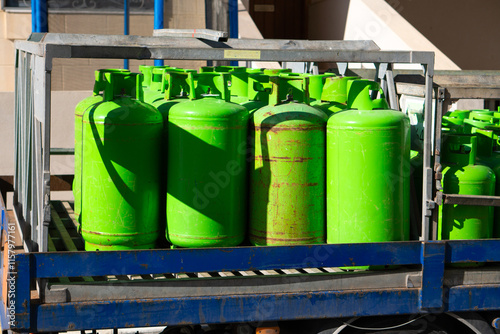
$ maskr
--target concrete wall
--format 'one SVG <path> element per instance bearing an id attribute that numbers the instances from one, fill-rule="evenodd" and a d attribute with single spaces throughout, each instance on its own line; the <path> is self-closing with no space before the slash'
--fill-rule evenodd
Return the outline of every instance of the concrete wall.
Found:
<path id="1" fill-rule="evenodd" d="M 0 10 L 0 79 L 0 91 L 14 91 L 14 67 L 15 61 L 14 40 L 29 38 L 31 31 L 31 15 L 29 11 L 20 13 L 16 12 L 7 12 Z M 56 33 L 117 34 L 123 34 L 123 15 L 119 12 L 115 14 L 101 14 L 97 11 L 91 14 L 79 14 L 79 12 L 49 13 L 49 32 Z M 52 75 L 52 90 L 88 90 L 92 88 L 95 70 L 101 68 L 122 68 L 123 60 L 74 59 L 55 59 Z M 165 4 L 165 28 L 205 28 L 204 0 L 167 0 Z M 135 35 L 152 36 L 154 22 L 152 13 L 144 14 L 131 13 L 130 22 L 130 34 Z M 168 65 L 191 68 L 198 68 L 204 62 L 185 61 L 169 61 Z M 140 64 L 152 64 L 152 61 L 136 60 L 131 60 L 130 65 L 131 70 L 137 71 Z"/>
<path id="2" fill-rule="evenodd" d="M 494 0 L 471 1 L 467 0 L 418 0 L 386 0 L 392 7 L 397 9 L 400 14 L 438 48 L 463 70 L 500 70 L 500 23 L 499 17 L 500 13 L 500 1 Z"/>

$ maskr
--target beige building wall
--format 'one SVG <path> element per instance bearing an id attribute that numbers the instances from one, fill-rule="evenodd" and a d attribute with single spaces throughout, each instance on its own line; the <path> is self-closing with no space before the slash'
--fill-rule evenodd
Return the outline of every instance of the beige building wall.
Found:
<path id="1" fill-rule="evenodd" d="M 73 147 L 74 143 L 74 109 L 78 102 L 89 95 L 93 87 L 94 77 L 94 71 L 101 68 L 121 68 L 124 60 L 80 59 L 55 59 L 53 64 L 52 79 L 52 124 L 51 143 L 52 147 Z M 8 12 L 0 10 L 0 175 L 14 175 L 14 72 L 15 56 L 14 41 L 27 39 L 31 32 L 31 12 Z M 76 12 L 70 13 L 60 13 L 49 12 L 49 32 L 58 33 L 113 34 L 123 34 L 123 13 L 103 14 L 96 13 L 86 14 Z M 167 0 L 165 7 L 165 28 L 205 28 L 205 15 L 204 0 Z M 130 33 L 136 35 L 152 36 L 153 31 L 153 14 L 137 14 L 131 13 L 130 22 Z M 51 173 L 56 174 L 73 174 L 74 156 L 57 156 L 51 158 Z M 167 65 L 190 68 L 198 68 L 207 62 L 183 61 L 167 61 Z M 152 64 L 154 61 L 130 60 L 131 70 L 137 71 L 140 64 Z"/>
<path id="2" fill-rule="evenodd" d="M 0 10 L 0 91 L 14 91 L 14 72 L 15 56 L 14 41 L 27 39 L 31 32 L 31 12 L 12 12 Z M 93 13 L 83 13 L 67 11 L 54 13 L 49 10 L 49 33 L 103 34 L 123 34 L 123 13 L 109 14 L 101 14 L 97 11 Z M 54 59 L 52 75 L 52 90 L 91 90 L 94 78 L 94 70 L 102 68 L 123 68 L 123 60 L 81 59 Z M 205 28 L 205 13 L 204 0 L 167 0 L 165 4 L 165 28 Z M 154 19 L 152 13 L 131 13 L 130 20 L 130 34 L 135 35 L 152 36 Z M 167 65 L 191 68 L 197 68 L 205 63 L 190 61 L 168 61 Z M 130 60 L 130 70 L 137 71 L 140 64 L 152 64 L 154 61 L 136 60 Z"/>

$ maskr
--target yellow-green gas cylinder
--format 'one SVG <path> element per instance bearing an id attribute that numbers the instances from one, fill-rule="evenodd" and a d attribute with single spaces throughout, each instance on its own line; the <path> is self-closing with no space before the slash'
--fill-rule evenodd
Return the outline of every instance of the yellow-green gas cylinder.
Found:
<path id="1" fill-rule="evenodd" d="M 142 102 L 141 75 L 133 73 L 104 73 L 103 101 L 86 109 L 83 116 L 81 164 L 82 232 L 86 250 L 118 250 L 154 248 L 159 235 L 159 164 L 162 124 L 162 117 L 156 109 Z"/>
<path id="2" fill-rule="evenodd" d="M 349 243 L 399 241 L 409 240 L 409 193 L 410 137 L 409 118 L 402 113 L 392 110 L 358 110 L 350 109 L 333 114 L 328 120 L 327 135 L 327 243 Z"/>
<path id="3" fill-rule="evenodd" d="M 311 102 L 312 106 L 319 108 L 323 111 L 329 116 L 332 114 L 342 110 L 347 109 L 347 100 L 348 92 L 347 85 L 349 81 L 355 80 L 360 78 L 358 77 L 338 77 L 333 76 L 325 78 L 320 100 L 318 100 Z"/>
<path id="4" fill-rule="evenodd" d="M 82 155 L 81 156 L 83 140 L 82 139 L 82 128 L 83 124 L 82 119 L 85 112 L 88 108 L 102 102 L 103 98 L 102 94 L 105 87 L 105 82 L 104 73 L 130 73 L 130 70 L 118 69 L 103 69 L 95 72 L 95 81 L 92 96 L 86 98 L 78 103 L 75 109 L 75 121 L 74 130 L 75 136 L 74 167 L 74 178 L 72 187 L 74 198 L 74 209 L 75 219 L 81 224 L 80 212 L 81 213 L 81 186 L 82 181 L 81 177 Z"/>
<path id="5" fill-rule="evenodd" d="M 139 70 L 143 75 L 144 78 L 142 86 L 143 90 L 144 102 L 151 104 L 157 100 L 163 98 L 160 90 L 162 82 L 162 70 L 168 69 L 172 70 L 176 67 L 164 66 L 158 66 L 140 65 Z"/>
<path id="6" fill-rule="evenodd" d="M 307 105 L 308 99 L 307 89 L 309 81 L 308 77 L 282 75 L 271 78 L 272 88 L 269 105 L 258 110 L 251 114 L 250 127 L 250 196 L 249 219 L 249 239 L 253 245 L 287 245 L 324 243 L 325 215 L 325 128 L 327 115 L 319 109 Z"/>
<path id="7" fill-rule="evenodd" d="M 195 90 L 189 95 L 189 101 L 179 103 L 170 108 L 168 115 L 168 135 L 167 146 L 168 156 L 167 197 L 166 204 L 167 224 L 166 237 L 173 245 L 181 247 L 214 247 L 235 246 L 241 243 L 245 238 L 247 193 L 246 152 L 248 117 L 248 111 L 240 105 L 229 102 L 230 97 L 228 83 L 230 75 L 226 73 L 211 73 L 188 74 L 194 82 Z"/>
<path id="8" fill-rule="evenodd" d="M 442 162 L 444 166 L 442 184 L 444 194 L 479 195 L 494 195 L 495 189 L 495 175 L 492 169 L 486 166 L 475 164 L 477 138 L 473 135 L 460 135 L 448 134 L 443 136 Z M 493 207 L 445 204 L 439 207 L 438 240 L 463 240 L 491 238 L 493 233 Z M 479 263 L 473 264 L 469 263 L 465 266 L 479 265 Z"/>

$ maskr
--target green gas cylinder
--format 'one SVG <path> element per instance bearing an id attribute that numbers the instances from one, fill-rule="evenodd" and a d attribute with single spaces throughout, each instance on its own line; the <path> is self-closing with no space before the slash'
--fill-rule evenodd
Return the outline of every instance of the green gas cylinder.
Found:
<path id="1" fill-rule="evenodd" d="M 381 88 L 379 83 L 371 80 L 363 79 L 355 79 L 347 82 L 347 107 L 350 109 L 369 110 L 376 109 L 388 109 L 389 106 L 385 98 L 384 92 Z M 376 93 L 381 96 L 378 98 L 372 98 L 372 91 Z"/>
<path id="2" fill-rule="evenodd" d="M 332 114 L 342 110 L 347 109 L 347 98 L 348 94 L 347 87 L 347 83 L 351 81 L 360 78 L 358 77 L 332 77 L 334 76 L 325 78 L 325 80 L 321 96 L 320 101 L 317 100 L 310 103 L 313 106 L 319 108 L 323 111 L 329 116 Z"/>
<path id="3" fill-rule="evenodd" d="M 254 112 L 251 116 L 249 137 L 251 141 L 250 172 L 249 239 L 253 245 L 286 245 L 324 243 L 325 219 L 324 215 L 325 205 L 324 201 L 325 183 L 325 128 L 327 117 L 322 111 L 307 105 L 308 99 L 307 90 L 309 77 L 280 76 L 272 78 L 272 89 L 269 105 Z"/>
<path id="4" fill-rule="evenodd" d="M 104 73 L 130 73 L 130 70 L 118 69 L 103 69 L 95 72 L 95 81 L 92 96 L 86 98 L 78 103 L 75 109 L 75 123 L 74 130 L 75 136 L 74 167 L 74 178 L 72 188 L 74 199 L 74 209 L 75 219 L 81 224 L 80 212 L 81 214 L 81 181 L 82 183 L 81 174 L 82 158 L 81 154 L 83 141 L 82 140 L 82 118 L 87 108 L 94 106 L 98 103 L 102 102 L 103 98 L 102 93 L 105 87 L 105 82 Z"/>
<path id="5" fill-rule="evenodd" d="M 194 88 L 192 87 L 193 75 L 197 74 L 195 70 L 186 69 L 155 69 L 153 73 L 160 78 L 156 79 L 161 83 L 155 88 L 158 95 L 150 104 L 157 108 L 163 117 L 165 126 L 164 130 L 166 133 L 167 127 L 169 109 L 174 105 L 188 99 L 189 95 Z"/>
<path id="6" fill-rule="evenodd" d="M 142 85 L 143 89 L 144 102 L 151 104 L 158 99 L 162 99 L 162 95 L 160 91 L 162 80 L 162 70 L 169 69 L 173 70 L 175 67 L 165 66 L 158 66 L 140 65 L 139 70 L 143 75 L 143 81 Z"/>
<path id="7" fill-rule="evenodd" d="M 268 93 L 270 89 L 269 77 L 263 73 L 263 69 L 258 69 L 234 66 L 218 66 L 212 69 L 213 71 L 219 73 L 228 73 L 231 75 L 229 88 L 231 96 L 230 101 L 244 106 L 250 113 L 266 105 L 268 101 Z"/>
<path id="8" fill-rule="evenodd" d="M 450 116 L 443 116 L 442 119 L 442 132 L 445 133 L 456 133 L 454 134 L 461 133 L 466 133 L 466 129 L 464 125 L 464 120 L 465 122 L 466 118 L 461 118 L 462 115 L 458 115 L 461 117 L 456 117 L 455 118 L 453 114 L 448 115 Z"/>
<path id="9" fill-rule="evenodd" d="M 444 134 L 443 139 L 442 161 L 444 167 L 442 185 L 444 194 L 483 195 L 493 195 L 495 190 L 495 175 L 489 167 L 475 164 L 477 144 L 477 138 L 473 135 L 464 135 Z M 450 205 L 444 204 L 439 209 L 438 240 L 476 239 L 491 238 L 493 233 L 493 207 L 460 205 Z"/>
<path id="10" fill-rule="evenodd" d="M 308 88 L 309 92 L 309 96 L 311 105 L 313 105 L 314 100 L 315 101 L 319 103 L 323 100 L 321 99 L 323 91 L 327 78 L 331 78 L 335 77 L 335 73 L 326 73 L 322 74 L 319 74 L 315 75 L 309 74 L 304 74 L 309 77 L 309 86 Z"/>
<path id="11" fill-rule="evenodd" d="M 238 245 L 244 240 L 246 221 L 246 144 L 248 113 L 244 107 L 229 102 L 230 97 L 228 85 L 230 75 L 226 73 L 201 73 L 196 76 L 194 93 L 189 94 L 190 100 L 175 105 L 169 110 L 168 135 L 168 170 L 166 211 L 167 217 L 166 237 L 173 245 L 181 247 L 221 247 Z"/>
<path id="12" fill-rule="evenodd" d="M 410 163 L 410 133 L 409 118 L 402 113 L 392 110 L 347 110 L 333 114 L 329 119 L 327 129 L 327 243 L 352 243 L 398 241 L 409 240 L 409 178 L 408 167 Z"/>
<path id="13" fill-rule="evenodd" d="M 469 110 L 455 110 L 446 113 L 446 116 L 463 119 L 469 118 L 469 116 L 471 111 Z"/>
<path id="14" fill-rule="evenodd" d="M 103 101 L 86 109 L 83 116 L 82 139 L 82 186 L 81 190 L 82 204 L 82 235 L 85 241 L 85 250 L 117 250 L 153 248 L 159 235 L 159 163 L 162 122 L 161 114 L 154 108 L 142 102 L 141 75 L 133 73 L 104 73 Z"/>
<path id="15" fill-rule="evenodd" d="M 492 113 L 484 113 L 473 115 L 473 111 L 470 118 L 464 120 L 465 125 L 464 127 L 468 133 L 475 135 L 477 139 L 476 164 L 486 166 L 492 169 L 495 174 L 496 183 L 495 184 L 495 195 L 500 197 L 500 153 L 498 150 L 497 145 L 500 132 L 500 125 L 497 118 L 494 117 Z M 495 238 L 500 237 L 500 208 L 494 208 L 493 235 Z"/>
<path id="16" fill-rule="evenodd" d="M 482 120 L 481 117 L 482 116 L 494 116 L 494 111 L 490 111 L 489 109 L 472 109 L 474 110 L 470 110 L 469 117 L 469 119 L 475 119 Z"/>
<path id="17" fill-rule="evenodd" d="M 329 78 L 335 77 L 335 73 L 329 73 L 319 74 L 315 75 L 307 73 L 280 73 L 279 76 L 291 77 L 295 76 L 300 77 L 308 77 L 308 83 L 307 92 L 309 100 L 309 104 L 312 105 L 320 104 L 322 99 L 321 99 L 326 80 Z"/>

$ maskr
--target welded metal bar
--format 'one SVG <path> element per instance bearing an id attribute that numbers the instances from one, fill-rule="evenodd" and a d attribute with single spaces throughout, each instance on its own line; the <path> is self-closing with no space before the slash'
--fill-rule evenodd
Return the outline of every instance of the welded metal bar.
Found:
<path id="1" fill-rule="evenodd" d="M 50 169 L 51 125 L 51 81 L 52 59 L 51 57 L 45 57 L 44 62 L 40 65 L 44 67 L 39 71 L 42 71 L 44 80 L 43 91 L 45 106 L 45 121 L 43 125 L 43 183 L 41 184 L 42 190 L 42 199 L 41 204 L 43 207 L 42 220 L 41 238 L 39 242 L 39 249 L 44 252 L 48 250 L 48 238 L 49 234 L 48 230 L 51 219 L 50 196 L 50 182 L 51 178 Z"/>
<path id="2" fill-rule="evenodd" d="M 404 314 L 414 315 L 422 311 L 418 307 L 419 289 L 399 289 L 387 291 L 375 291 L 315 292 L 304 294 L 235 295 L 213 298 L 208 296 L 191 298 L 138 299 L 121 301 L 106 301 L 91 303 L 68 303 L 33 305 L 37 315 L 37 329 L 41 332 L 78 330 L 98 328 L 131 326 L 135 327 L 146 326 L 152 324 L 163 325 L 238 322 L 312 319 L 338 317 Z M 475 286 L 471 285 L 451 287 L 446 294 L 443 310 L 451 312 L 498 310 L 498 299 L 500 299 L 500 285 L 496 284 Z M 150 311 L 137 318 L 137 309 Z M 164 312 L 172 307 L 175 304 L 175 312 Z M 192 312 L 193 308 L 200 312 Z"/>
<path id="3" fill-rule="evenodd" d="M 431 58 L 426 65 L 423 65 L 425 78 L 425 87 L 426 91 L 424 113 L 424 134 L 423 167 L 423 190 L 422 217 L 421 240 L 425 241 L 429 240 L 430 234 L 430 219 L 432 215 L 433 191 L 434 176 L 433 169 L 431 166 L 432 144 L 433 131 L 432 130 L 433 119 L 432 106 L 433 80 L 434 62 L 434 57 Z"/>
<path id="4" fill-rule="evenodd" d="M 500 262 L 500 252 L 498 251 L 500 248 L 500 239 L 488 239 L 486 240 L 465 240 L 447 241 L 446 263 L 469 262 L 473 263 L 476 262 Z"/>
<path id="5" fill-rule="evenodd" d="M 30 321 L 32 305 L 31 306 L 30 285 L 30 269 L 31 267 L 29 254 L 17 254 L 15 258 L 16 270 L 11 275 L 15 281 L 15 316 L 16 328 L 30 328 L 31 323 Z"/>
<path id="6" fill-rule="evenodd" d="M 422 286 L 420 290 L 419 301 L 419 308 L 422 310 L 439 312 L 443 310 L 443 291 L 444 271 L 446 242 L 423 242 L 421 252 L 422 274 Z"/>
<path id="7" fill-rule="evenodd" d="M 123 301 L 110 301 L 91 303 L 66 303 L 39 305 L 35 306 L 37 317 L 37 331 L 46 332 L 100 328 L 115 328 L 150 326 L 172 325 L 205 324 L 240 322 L 251 322 L 310 319 L 391 314 L 414 314 L 418 312 L 418 289 L 396 289 L 388 291 L 383 290 L 358 292 L 354 291 L 339 292 L 335 291 L 302 293 L 251 295 L 233 295 L 213 298 L 209 296 L 192 298 L 138 299 Z M 138 318 L 138 310 L 148 310 L 147 314 L 143 311 Z"/>
<path id="8" fill-rule="evenodd" d="M 23 84 L 22 79 L 22 74 L 23 70 L 22 61 L 21 57 L 23 56 L 24 52 L 20 50 L 16 49 L 15 76 L 15 109 L 14 120 L 15 124 L 14 129 L 14 150 L 15 154 L 14 163 L 14 168 L 13 183 L 14 187 L 13 204 L 17 206 L 19 199 L 19 185 L 20 169 L 21 167 L 19 159 L 20 145 L 20 139 L 21 133 L 19 125 L 20 123 L 19 109 L 23 102 L 22 96 Z"/>
<path id="9" fill-rule="evenodd" d="M 33 34 L 28 41 L 24 41 L 20 40 L 15 42 L 16 48 L 28 51 L 40 52 L 40 45 L 56 45 L 69 47 L 72 46 L 99 46 L 110 48 L 114 45 L 124 47 L 129 46 L 139 48 L 152 48 L 156 47 L 171 48 L 173 47 L 195 49 L 210 49 L 215 48 L 246 49 L 259 50 L 286 49 L 291 51 L 296 50 L 310 50 L 351 51 L 375 51 L 380 50 L 373 41 L 319 41 L 297 40 L 247 39 L 230 39 L 226 42 L 213 42 L 201 41 L 195 38 L 165 38 L 138 36 L 108 35 L 64 34 L 63 34 L 48 33 L 50 34 Z M 402 53 L 407 53 L 410 51 L 402 51 Z"/>
<path id="10" fill-rule="evenodd" d="M 119 46 L 111 48 L 104 48 L 100 46 L 70 46 L 71 58 L 102 58 L 119 59 L 125 57 L 139 59 L 153 59 L 157 58 L 166 59 L 201 60 L 212 59 L 210 60 L 267 61 L 332 61 L 332 51 L 309 50 L 305 50 L 296 53 L 285 50 L 256 50 L 246 49 L 238 50 L 219 48 L 208 49 L 208 48 L 189 49 L 176 47 L 169 48 L 157 47 L 131 47 Z M 423 57 L 417 57 L 410 52 L 403 53 L 395 52 L 368 51 L 361 53 L 356 51 L 339 51 L 335 53 L 333 60 L 344 62 L 365 62 L 369 63 L 380 62 L 411 63 L 420 63 Z"/>
<path id="11" fill-rule="evenodd" d="M 199 38 L 212 41 L 219 42 L 223 42 L 228 40 L 228 33 L 224 31 L 221 31 L 209 29 L 155 29 L 152 36 L 161 37 L 165 37 L 188 38 Z"/>
<path id="12" fill-rule="evenodd" d="M 164 0 L 154 0 L 154 30 L 161 29 L 165 28 L 164 27 Z M 164 64 L 164 60 L 159 59 L 155 59 L 154 61 L 154 65 L 157 66 L 163 66 Z"/>
<path id="13" fill-rule="evenodd" d="M 33 148 L 34 146 L 32 159 L 33 161 L 32 186 L 32 210 L 33 214 L 30 222 L 32 230 L 32 239 L 36 244 L 36 250 L 41 251 L 40 244 L 42 238 L 43 220 L 42 221 L 43 213 L 43 184 L 42 177 L 43 173 L 42 166 L 42 138 L 41 127 L 42 125 L 39 120 L 35 118 L 33 121 Z"/>
<path id="14" fill-rule="evenodd" d="M 420 253 L 421 243 L 417 241 L 411 242 L 402 242 L 349 244 L 341 244 L 306 246 L 274 247 L 247 247 L 196 249 L 151 250 L 137 251 L 91 252 L 39 253 L 32 253 L 37 267 L 33 277 L 41 278 L 62 277 L 101 276 L 121 274 L 125 268 L 128 275 L 198 272 L 217 272 L 224 271 L 284 269 L 376 265 L 393 265 L 416 264 L 420 263 Z M 207 261 L 207 259 L 217 259 L 217 261 Z M 78 266 L 73 265 L 78 262 Z"/>
<path id="15" fill-rule="evenodd" d="M 491 206 L 500 207 L 500 196 L 493 196 L 471 195 L 445 194 L 442 194 L 443 204 L 463 205 L 480 206 Z"/>
<path id="16" fill-rule="evenodd" d="M 279 275 L 269 276 L 265 275 L 245 277 L 211 277 L 207 279 L 198 279 L 192 280 L 187 284 L 185 280 L 178 279 L 119 281 L 110 281 L 87 283 L 83 282 L 79 283 L 62 282 L 52 283 L 46 295 L 49 299 L 44 302 L 74 302 L 120 300 L 130 299 L 130 296 L 141 296 L 141 298 L 181 298 L 185 297 L 222 296 L 237 294 L 257 294 L 290 293 L 321 291 L 400 289 L 408 288 L 408 276 L 414 277 L 411 288 L 421 288 L 420 270 L 416 269 L 407 270 L 402 269 L 383 272 L 374 272 L 370 273 L 364 272 L 333 275 L 329 273 L 309 275 L 305 274 L 299 275 Z M 61 296 L 60 291 L 66 288 L 66 293 Z M 457 279 L 463 276 L 463 272 L 457 274 Z M 492 281 L 500 275 L 491 277 Z M 123 293 L 126 288 L 127 294 Z"/>
<path id="17" fill-rule="evenodd" d="M 451 312 L 470 311 L 474 312 L 491 310 L 498 311 L 498 300 L 500 300 L 500 284 L 493 284 L 491 285 L 467 286 L 461 286 L 451 287 L 447 293 L 445 300 L 447 310 Z"/>
<path id="18" fill-rule="evenodd" d="M 398 110 L 399 112 L 400 108 L 400 107 L 398 102 L 396 88 L 394 80 L 392 65 L 393 64 L 389 64 L 386 72 L 386 76 L 388 89 L 388 96 L 391 109 Z"/>
<path id="19" fill-rule="evenodd" d="M 441 147 L 442 117 L 444 113 L 443 107 L 444 105 L 445 88 L 439 87 L 436 90 L 436 116 L 434 120 L 434 132 L 433 143 L 435 144 L 434 153 L 434 176 L 435 182 L 434 186 L 436 190 L 436 197 L 438 197 L 438 192 L 442 191 L 442 187 L 441 180 L 442 176 L 441 155 Z M 431 222 L 432 226 L 431 231 L 431 240 L 439 240 L 438 231 L 439 218 L 438 211 L 437 207 L 432 214 Z"/>
<path id="20" fill-rule="evenodd" d="M 53 155 L 74 155 L 74 148 L 51 148 L 50 150 L 50 154 Z"/>
<path id="21" fill-rule="evenodd" d="M 22 180 L 26 185 L 26 191 L 24 199 L 23 215 L 31 231 L 31 240 L 36 243 L 38 239 L 38 209 L 36 200 L 38 192 L 37 184 L 35 179 L 36 173 L 36 169 L 35 142 L 36 138 L 34 133 L 35 121 L 35 108 L 37 108 L 35 101 L 35 77 L 36 73 L 35 62 L 35 56 L 28 55 L 28 72 L 26 76 L 28 80 L 26 96 L 28 103 L 25 114 L 27 123 L 25 130 L 26 141 L 25 146 L 26 147 L 23 164 L 27 165 L 27 170 L 26 170 Z"/>

